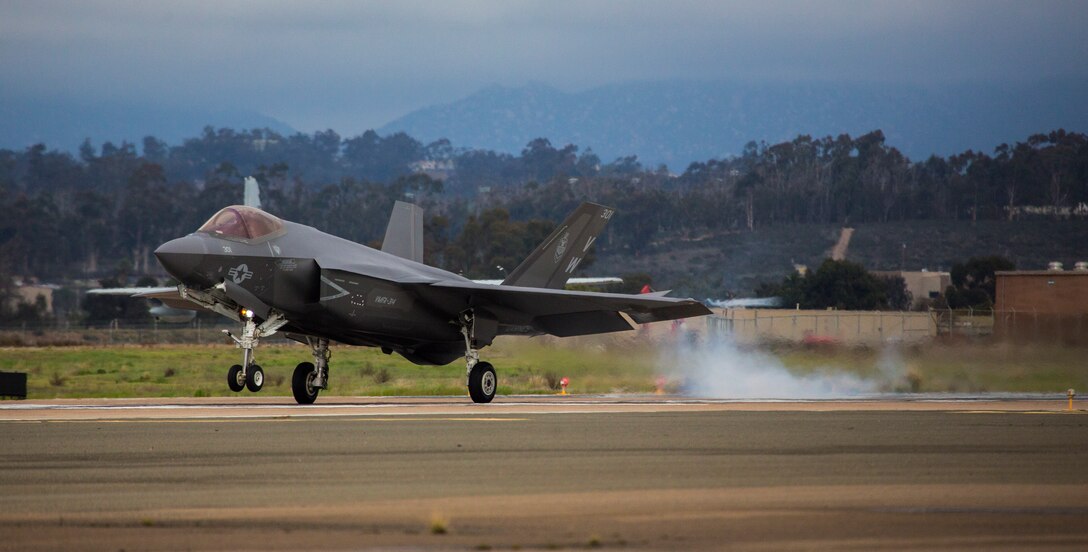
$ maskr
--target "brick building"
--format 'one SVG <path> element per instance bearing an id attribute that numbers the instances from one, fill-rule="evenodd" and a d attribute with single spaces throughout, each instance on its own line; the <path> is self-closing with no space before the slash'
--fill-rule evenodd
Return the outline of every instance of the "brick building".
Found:
<path id="1" fill-rule="evenodd" d="M 1088 341 L 1088 264 L 1078 262 L 1075 270 L 1063 271 L 1060 264 L 1054 263 L 1052 269 L 1043 271 L 1000 271 L 995 274 L 996 280 L 994 331 L 996 335 L 1018 339 L 1075 341 L 1080 342 Z"/>

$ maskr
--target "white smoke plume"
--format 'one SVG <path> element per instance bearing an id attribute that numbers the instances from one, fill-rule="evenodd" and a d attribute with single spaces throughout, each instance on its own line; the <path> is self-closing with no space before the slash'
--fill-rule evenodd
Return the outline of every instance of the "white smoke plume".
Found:
<path id="1" fill-rule="evenodd" d="M 791 373 L 779 359 L 769 353 L 741 348 L 727 340 L 719 339 L 693 345 L 680 346 L 665 354 L 667 361 L 663 366 L 675 366 L 672 376 L 678 381 L 683 394 L 695 397 L 731 399 L 827 399 L 859 397 L 889 391 L 902 379 L 903 361 L 893 349 L 885 349 L 878 362 L 878 373 L 871 378 L 864 378 L 830 366 L 818 368 L 807 374 L 799 375 Z"/>

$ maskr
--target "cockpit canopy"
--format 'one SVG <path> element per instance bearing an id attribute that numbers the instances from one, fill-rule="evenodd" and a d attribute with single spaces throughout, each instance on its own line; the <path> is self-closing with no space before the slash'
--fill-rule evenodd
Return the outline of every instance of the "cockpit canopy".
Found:
<path id="1" fill-rule="evenodd" d="M 224 208 L 218 212 L 199 228 L 197 232 L 207 233 L 213 236 L 231 239 L 253 240 L 283 232 L 283 222 L 276 217 L 254 207 L 235 205 Z"/>

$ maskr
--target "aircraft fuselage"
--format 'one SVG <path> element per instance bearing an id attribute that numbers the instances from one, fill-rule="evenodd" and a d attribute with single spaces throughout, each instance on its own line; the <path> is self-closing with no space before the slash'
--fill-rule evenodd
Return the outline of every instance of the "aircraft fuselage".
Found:
<path id="1" fill-rule="evenodd" d="M 447 314 L 436 312 L 420 301 L 410 289 L 411 285 L 444 280 L 467 280 L 453 273 L 397 257 L 317 230 L 309 226 L 283 221 L 284 230 L 257 240 L 231 239 L 198 232 L 165 243 L 154 252 L 168 272 L 186 286 L 195 289 L 206 289 L 224 281 L 237 285 L 268 306 L 286 315 L 290 322 L 283 330 L 287 332 L 327 336 L 343 343 L 383 347 L 400 352 L 415 362 L 444 364 L 461 354 L 463 343 L 456 321 Z M 436 343 L 449 343 L 448 352 L 429 359 L 414 355 L 416 344 L 428 344 L 426 356 L 433 356 L 445 347 L 436 347 Z"/>

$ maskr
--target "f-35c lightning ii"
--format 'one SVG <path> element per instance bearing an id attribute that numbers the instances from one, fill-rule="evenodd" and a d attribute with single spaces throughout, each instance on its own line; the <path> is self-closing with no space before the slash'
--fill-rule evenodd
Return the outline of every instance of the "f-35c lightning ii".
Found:
<path id="1" fill-rule="evenodd" d="M 313 362 L 298 363 L 292 377 L 293 395 L 299 404 L 312 404 L 329 382 L 329 342 L 376 347 L 422 365 L 443 365 L 464 356 L 469 390 L 473 402 L 491 402 L 499 383 L 493 365 L 480 360 L 479 351 L 501 335 L 553 335 L 561 337 L 630 330 L 639 324 L 709 314 L 707 307 L 693 300 L 668 298 L 662 294 L 638 295 L 569 291 L 562 289 L 615 211 L 611 208 L 584 202 L 499 285 L 482 284 L 423 263 L 422 211 L 418 206 L 397 201 L 380 251 L 322 232 L 310 226 L 289 222 L 249 205 L 224 207 L 195 232 L 161 245 L 154 253 L 164 268 L 181 283 L 174 289 L 141 295 L 160 300 L 171 308 L 208 309 L 241 323 L 240 336 L 226 332 L 243 351 L 243 362 L 228 369 L 228 386 L 234 391 L 262 389 L 264 371 L 254 360 L 259 341 L 279 331 L 312 348 Z"/>

